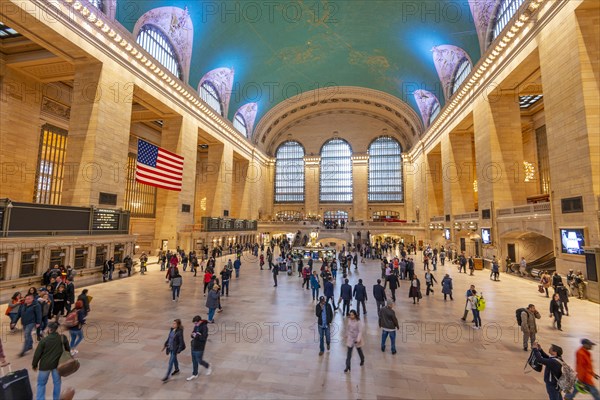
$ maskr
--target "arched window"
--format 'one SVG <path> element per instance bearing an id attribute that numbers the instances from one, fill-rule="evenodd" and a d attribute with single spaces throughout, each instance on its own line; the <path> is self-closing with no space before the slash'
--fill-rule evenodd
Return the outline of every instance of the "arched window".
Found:
<path id="1" fill-rule="evenodd" d="M 463 58 L 459 63 L 457 67 L 455 72 L 453 81 L 450 96 L 456 92 L 472 70 L 472 67 L 470 62 L 467 58 Z"/>
<path id="2" fill-rule="evenodd" d="M 245 136 L 247 137 L 248 132 L 247 131 L 247 126 L 246 122 L 244 118 L 240 113 L 236 113 L 233 123 L 234 128 L 236 129 Z"/>
<path id="3" fill-rule="evenodd" d="M 439 113 L 441 109 L 440 105 L 438 101 L 436 101 L 433 106 L 430 115 L 429 120 L 429 124 L 431 125 Z"/>
<path id="4" fill-rule="evenodd" d="M 89 0 L 92 5 L 100 11 L 104 11 L 103 8 L 103 0 Z"/>
<path id="5" fill-rule="evenodd" d="M 305 182 L 304 175 L 304 148 L 297 142 L 291 140 L 280 145 L 276 152 L 275 175 L 275 202 L 304 202 Z"/>
<path id="6" fill-rule="evenodd" d="M 173 74 L 182 80 L 181 66 L 177 58 L 175 50 L 169 39 L 156 27 L 147 23 L 140 30 L 137 37 L 137 43 L 141 45 L 153 57 Z"/>
<path id="7" fill-rule="evenodd" d="M 368 200 L 382 202 L 403 202 L 403 191 L 402 168 L 401 148 L 399 143 L 391 137 L 380 137 L 371 143 L 368 150 L 369 157 L 368 170 Z"/>
<path id="8" fill-rule="evenodd" d="M 201 97 L 212 109 L 216 111 L 221 115 L 223 115 L 222 105 L 219 94 L 213 84 L 208 81 L 202 83 L 200 89 L 200 93 Z"/>
<path id="9" fill-rule="evenodd" d="M 510 21 L 524 1 L 525 0 L 500 0 L 497 10 L 491 41 L 493 41 L 502 31 Z"/>
<path id="10" fill-rule="evenodd" d="M 341 139 L 331 139 L 323 145 L 321 150 L 320 173 L 320 202 L 351 202 L 353 198 L 352 165 L 351 157 L 352 153 L 350 145 L 345 141 Z"/>

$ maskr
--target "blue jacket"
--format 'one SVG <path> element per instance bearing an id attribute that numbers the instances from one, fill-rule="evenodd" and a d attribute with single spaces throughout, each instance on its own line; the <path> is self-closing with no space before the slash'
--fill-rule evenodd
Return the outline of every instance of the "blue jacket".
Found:
<path id="1" fill-rule="evenodd" d="M 344 300 L 348 301 L 352 299 L 352 289 L 351 285 L 345 283 L 341 285 L 340 292 L 340 297 Z"/>
<path id="2" fill-rule="evenodd" d="M 333 297 L 334 295 L 334 289 L 333 285 L 330 281 L 326 281 L 324 284 L 324 293 L 326 297 Z"/>
<path id="3" fill-rule="evenodd" d="M 368 300 L 367 295 L 366 289 L 364 285 L 359 283 L 354 286 L 353 294 L 355 299 L 358 301 Z"/>
<path id="4" fill-rule="evenodd" d="M 452 278 L 448 277 L 444 277 L 442 281 L 442 293 L 445 294 L 451 294 L 452 292 L 453 287 L 452 282 Z"/>
<path id="5" fill-rule="evenodd" d="M 241 261 L 238 259 L 236 259 L 233 264 L 234 269 L 240 269 L 241 265 Z"/>
<path id="6" fill-rule="evenodd" d="M 558 380 L 562 375 L 562 366 L 560 362 L 554 357 L 550 356 L 543 351 L 534 347 L 533 352 L 535 358 L 540 364 L 545 365 L 544 376 L 544 382 L 548 384 L 554 384 L 556 388 L 558 385 Z"/>
<path id="7" fill-rule="evenodd" d="M 311 289 L 312 288 L 320 288 L 319 280 L 317 279 L 319 278 L 314 275 L 311 275 L 310 280 Z"/>
<path id="8" fill-rule="evenodd" d="M 36 324 L 41 324 L 41 307 L 38 301 L 34 301 L 29 307 L 24 304 L 21 305 L 17 314 L 17 319 L 15 320 L 15 324 L 20 318 L 23 326 L 25 326 L 33 323 Z"/>

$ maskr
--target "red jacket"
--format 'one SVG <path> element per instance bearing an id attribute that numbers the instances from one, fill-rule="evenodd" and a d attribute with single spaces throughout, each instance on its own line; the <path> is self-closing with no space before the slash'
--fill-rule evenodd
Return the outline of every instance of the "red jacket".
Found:
<path id="1" fill-rule="evenodd" d="M 209 283 L 212 277 L 212 274 L 208 272 L 205 272 L 204 277 L 204 283 Z"/>
<path id="2" fill-rule="evenodd" d="M 576 353 L 576 369 L 578 378 L 580 381 L 589 385 L 594 385 L 594 374 L 591 357 L 591 353 L 582 346 Z"/>

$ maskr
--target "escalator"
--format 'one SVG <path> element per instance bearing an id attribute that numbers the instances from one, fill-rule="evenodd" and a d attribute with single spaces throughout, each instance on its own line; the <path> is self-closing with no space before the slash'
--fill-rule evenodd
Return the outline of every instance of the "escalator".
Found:
<path id="1" fill-rule="evenodd" d="M 526 277 L 537 279 L 539 279 L 542 273 L 547 272 L 550 274 L 556 270 L 556 258 L 553 252 L 549 252 L 541 257 L 527 264 L 526 271 Z M 515 262 L 515 267 L 518 266 Z"/>

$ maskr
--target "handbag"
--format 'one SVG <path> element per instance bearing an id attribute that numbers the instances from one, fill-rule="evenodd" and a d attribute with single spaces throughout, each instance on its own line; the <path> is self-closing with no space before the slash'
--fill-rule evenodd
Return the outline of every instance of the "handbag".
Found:
<path id="1" fill-rule="evenodd" d="M 80 366 L 79 360 L 75 359 L 70 352 L 65 349 L 64 345 L 64 341 L 67 340 L 65 336 L 61 335 L 63 339 L 63 352 L 60 358 L 57 369 L 60 376 L 65 377 L 70 376 L 78 370 Z"/>
<path id="2" fill-rule="evenodd" d="M 544 289 L 543 285 L 539 284 L 541 285 L 538 285 L 538 290 L 540 293 L 544 293 L 545 290 Z"/>
<path id="3" fill-rule="evenodd" d="M 529 356 L 524 367 L 524 371 L 528 365 L 532 369 L 537 372 L 541 372 L 543 368 L 543 365 L 538 362 L 535 357 L 533 351 L 532 351 Z M 525 373 L 531 372 L 529 371 L 525 371 Z"/>

